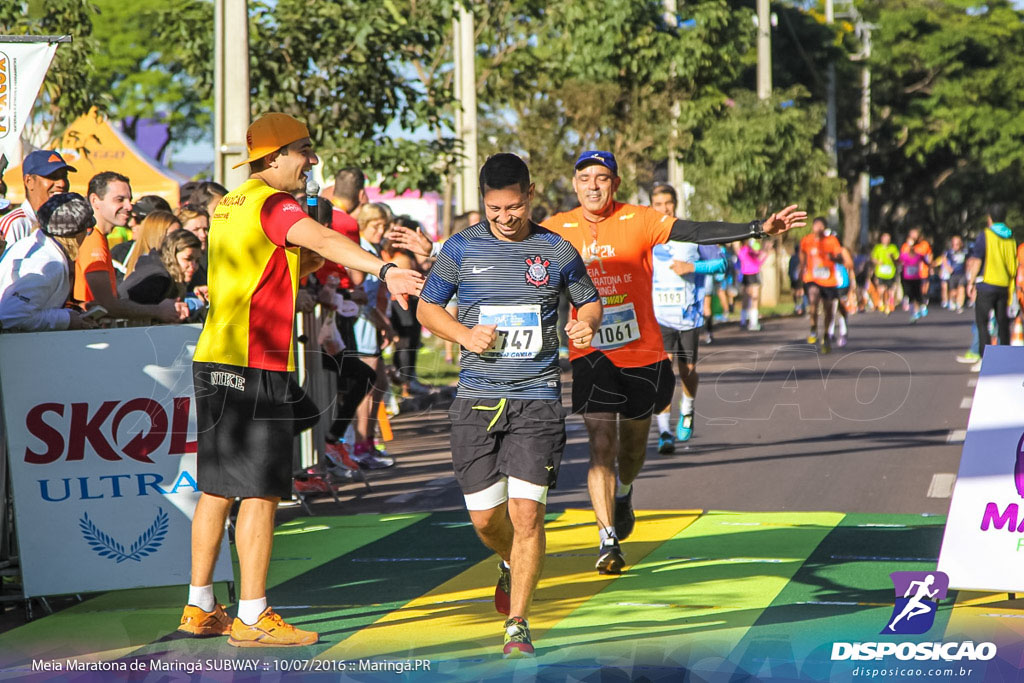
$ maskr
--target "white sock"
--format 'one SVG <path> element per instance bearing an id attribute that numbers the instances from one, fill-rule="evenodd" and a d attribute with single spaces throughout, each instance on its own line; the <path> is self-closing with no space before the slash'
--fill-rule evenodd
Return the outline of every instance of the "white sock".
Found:
<path id="1" fill-rule="evenodd" d="M 206 612 L 212 612 L 215 607 L 215 598 L 212 584 L 204 586 L 196 586 L 189 584 L 188 604 L 198 607 Z"/>
<path id="2" fill-rule="evenodd" d="M 841 335 L 845 336 L 848 331 L 846 317 L 840 317 L 838 322 Z"/>
<path id="3" fill-rule="evenodd" d="M 613 539 L 617 540 L 616 533 L 613 526 L 605 527 L 599 530 L 600 541 L 603 546 L 608 540 Z"/>
<path id="4" fill-rule="evenodd" d="M 266 596 L 261 598 L 250 600 L 240 600 L 238 604 L 238 618 L 244 623 L 248 625 L 253 625 L 258 621 L 260 616 L 267 607 L 267 601 Z"/>
<path id="5" fill-rule="evenodd" d="M 689 414 L 694 412 L 694 397 L 689 397 L 684 394 L 681 398 L 680 403 L 680 414 L 683 415 Z"/>
<path id="6" fill-rule="evenodd" d="M 502 565 L 505 569 L 510 570 L 510 566 L 508 562 L 503 560 L 502 561 Z"/>
<path id="7" fill-rule="evenodd" d="M 830 336 L 830 337 L 834 335 L 835 329 L 835 318 L 833 318 L 833 319 L 830 323 L 827 330 L 827 335 Z"/>
<path id="8" fill-rule="evenodd" d="M 632 486 L 631 484 L 623 484 L 617 481 L 617 485 L 616 490 L 615 497 L 620 498 L 624 497 L 630 493 Z"/>
<path id="9" fill-rule="evenodd" d="M 750 317 L 750 327 L 757 327 L 759 323 L 759 310 L 756 308 L 752 308 L 749 315 Z"/>
<path id="10" fill-rule="evenodd" d="M 656 416 L 658 430 L 659 434 L 662 434 L 670 431 L 669 425 L 670 421 L 670 413 L 666 411 L 667 412 L 659 413 Z"/>

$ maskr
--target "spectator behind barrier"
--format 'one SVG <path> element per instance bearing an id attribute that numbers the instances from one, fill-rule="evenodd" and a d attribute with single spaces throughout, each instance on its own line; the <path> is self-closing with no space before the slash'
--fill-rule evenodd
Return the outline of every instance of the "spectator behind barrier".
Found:
<path id="1" fill-rule="evenodd" d="M 140 257 L 133 272 L 126 278 L 119 288 L 119 295 L 141 304 L 155 304 L 166 299 L 182 299 L 189 306 L 189 320 L 198 320 L 206 309 L 206 300 L 188 291 L 186 286 L 195 273 L 201 251 L 201 243 L 195 235 L 183 229 L 176 229 L 166 235 L 159 249 Z"/>
<path id="2" fill-rule="evenodd" d="M 228 192 L 226 188 L 218 183 L 210 181 L 204 181 L 195 186 L 187 196 L 183 196 L 182 206 L 189 205 L 194 205 L 200 207 L 204 207 L 208 215 L 212 217 L 219 202 Z"/>
<path id="3" fill-rule="evenodd" d="M 92 320 L 84 318 L 79 311 L 63 307 L 71 292 L 71 268 L 80 246 L 86 237 L 88 229 L 95 224 L 94 213 L 85 198 L 76 193 L 57 194 L 40 206 L 36 213 L 41 228 L 12 246 L 0 261 L 0 324 L 4 331 L 30 331 L 80 329 L 96 326 Z"/>
<path id="4" fill-rule="evenodd" d="M 198 263 L 198 267 L 188 285 L 188 291 L 193 291 L 198 287 L 205 288 L 208 283 L 208 272 L 207 253 L 210 222 L 210 216 L 205 207 L 191 204 L 181 206 L 176 214 L 182 228 L 196 235 L 202 244 L 202 250 Z"/>
<path id="5" fill-rule="evenodd" d="M 26 156 L 22 165 L 23 179 L 26 199 L 19 208 L 4 215 L 0 222 L 0 241 L 6 242 L 7 246 L 28 235 L 38 227 L 36 212 L 51 196 L 67 192 L 69 187 L 68 172 L 78 170 L 66 163 L 58 152 L 47 150 L 37 150 Z"/>
<path id="6" fill-rule="evenodd" d="M 126 225 L 131 212 L 131 190 L 128 178 L 118 173 L 109 171 L 97 174 L 89 182 L 88 198 L 96 217 L 96 225 L 81 246 L 77 259 L 73 297 L 76 301 L 83 302 L 95 301 L 106 309 L 112 318 L 124 318 L 146 321 L 177 322 L 188 317 L 188 310 L 186 305 L 168 298 L 156 305 L 142 305 L 118 297 L 115 270 L 106 237 L 116 225 Z"/>
<path id="7" fill-rule="evenodd" d="M 172 213 L 161 211 L 155 211 L 148 215 L 136 231 L 136 237 L 124 263 L 124 272 L 126 277 L 130 275 L 137 266 L 138 261 L 143 257 L 159 250 L 167 234 L 182 227 L 180 222 Z"/>
<path id="8" fill-rule="evenodd" d="M 171 212 L 171 207 L 167 201 L 157 195 L 145 195 L 134 202 L 127 225 L 115 227 L 108 237 L 108 243 L 111 249 L 111 254 L 116 262 L 123 262 L 133 240 L 134 236 L 134 231 L 149 214 L 157 210 Z M 126 244 L 130 246 L 120 247 Z"/>

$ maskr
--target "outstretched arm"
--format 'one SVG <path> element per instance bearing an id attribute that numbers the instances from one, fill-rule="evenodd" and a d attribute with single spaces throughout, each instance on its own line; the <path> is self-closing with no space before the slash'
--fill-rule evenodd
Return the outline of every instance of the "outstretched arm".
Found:
<path id="1" fill-rule="evenodd" d="M 673 241 L 693 242 L 699 244 L 723 244 L 753 237 L 776 236 L 794 228 L 805 226 L 807 214 L 803 211 L 799 211 L 797 205 L 790 205 L 781 211 L 774 213 L 764 221 L 756 220 L 746 223 L 700 222 L 678 219 L 674 222 L 668 240 Z"/>

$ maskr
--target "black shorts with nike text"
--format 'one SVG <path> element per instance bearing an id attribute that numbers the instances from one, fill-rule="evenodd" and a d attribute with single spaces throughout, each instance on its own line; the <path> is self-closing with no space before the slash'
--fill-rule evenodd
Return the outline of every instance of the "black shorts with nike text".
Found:
<path id="1" fill-rule="evenodd" d="M 454 473 L 463 493 L 467 495 L 484 490 L 506 477 L 512 477 L 540 486 L 554 488 L 566 439 L 564 427 L 566 412 L 559 400 L 456 398 L 449 410 L 451 425 L 451 443 Z"/>
<path id="2" fill-rule="evenodd" d="M 318 408 L 286 371 L 272 371 L 217 363 L 193 362 L 198 431 L 197 482 L 201 491 L 223 497 L 289 497 L 292 491 L 293 437 L 316 424 L 320 416 Z"/>
<path id="3" fill-rule="evenodd" d="M 617 367 L 603 352 L 595 351 L 572 361 L 572 409 L 574 413 L 616 413 L 627 419 L 642 419 L 664 410 L 671 402 L 675 386 L 675 377 L 670 360 L 666 359 L 650 365 L 627 368 Z"/>

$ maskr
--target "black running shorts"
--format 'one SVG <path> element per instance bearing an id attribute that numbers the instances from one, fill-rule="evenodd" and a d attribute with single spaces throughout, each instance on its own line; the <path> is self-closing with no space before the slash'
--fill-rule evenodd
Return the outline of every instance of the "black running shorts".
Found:
<path id="1" fill-rule="evenodd" d="M 573 384 L 572 389 L 572 409 L 574 413 L 616 413 L 627 419 L 642 419 L 664 410 L 671 402 L 675 386 L 675 378 L 670 360 L 666 359 L 650 365 L 630 368 L 618 368 L 606 355 L 598 350 L 572 361 Z"/>
<path id="2" fill-rule="evenodd" d="M 566 439 L 564 427 L 566 412 L 560 401 L 552 400 L 456 398 L 449 410 L 451 425 L 451 443 L 454 473 L 463 493 L 467 495 L 481 491 L 495 484 L 503 477 L 514 477 L 535 485 L 554 488 Z"/>
<path id="3" fill-rule="evenodd" d="M 817 291 L 821 299 L 825 301 L 832 301 L 838 298 L 839 295 L 837 287 L 833 287 L 823 286 L 815 282 L 807 282 L 805 285 L 806 290 L 809 296 L 810 296 L 812 292 Z"/>
<path id="4" fill-rule="evenodd" d="M 319 410 L 287 372 L 265 370 L 215 363 L 193 362 L 193 371 L 198 427 L 197 482 L 201 491 L 228 498 L 269 497 L 287 498 L 292 494 L 293 440 L 298 433 L 313 426 L 319 418 Z"/>
<path id="5" fill-rule="evenodd" d="M 660 325 L 665 351 L 671 357 L 676 358 L 687 364 L 693 365 L 697 363 L 700 333 L 702 328 L 681 331 Z"/>

